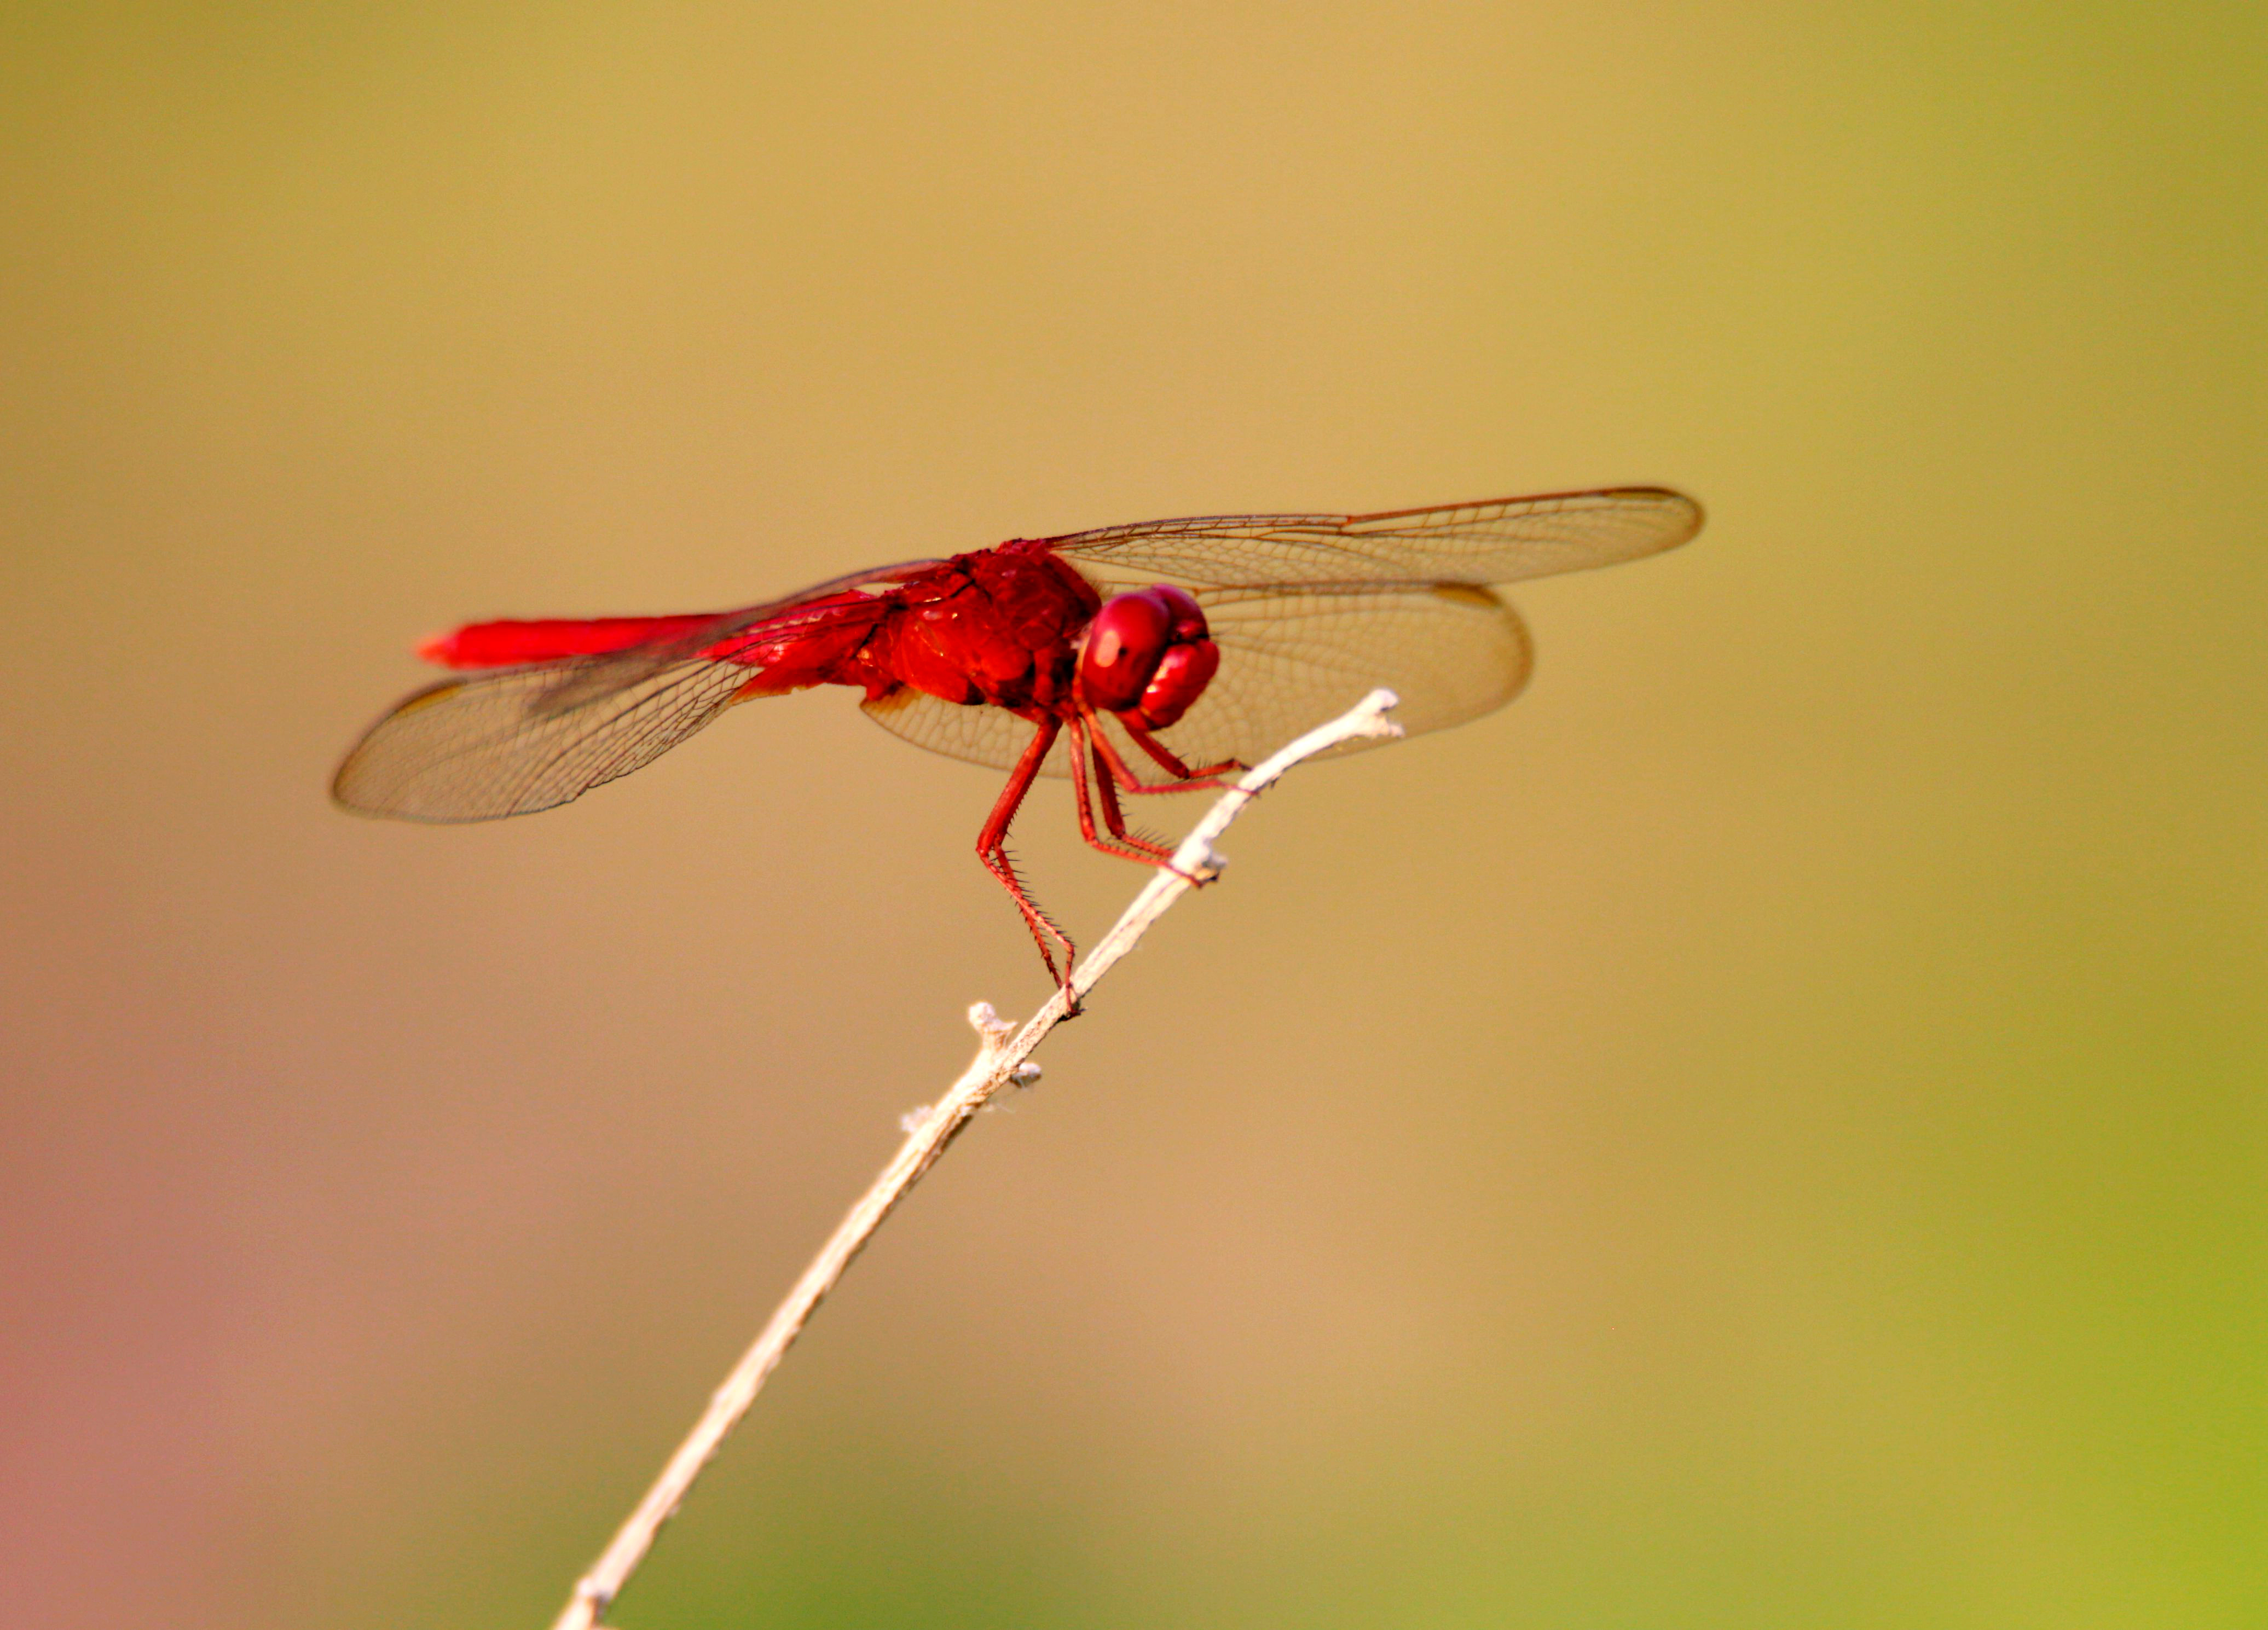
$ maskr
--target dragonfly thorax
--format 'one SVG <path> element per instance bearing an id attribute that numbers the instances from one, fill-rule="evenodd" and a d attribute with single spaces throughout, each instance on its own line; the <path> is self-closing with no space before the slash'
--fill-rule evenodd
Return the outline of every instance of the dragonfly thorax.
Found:
<path id="1" fill-rule="evenodd" d="M 827 678 L 829 682 L 864 685 L 873 699 L 901 686 L 960 705 L 1000 707 L 1027 717 L 1055 713 L 1070 700 L 1078 638 L 1101 603 L 1094 588 L 1064 563 L 1012 545 L 936 562 L 907 576 L 881 597 L 887 609 L 853 660 Z"/>

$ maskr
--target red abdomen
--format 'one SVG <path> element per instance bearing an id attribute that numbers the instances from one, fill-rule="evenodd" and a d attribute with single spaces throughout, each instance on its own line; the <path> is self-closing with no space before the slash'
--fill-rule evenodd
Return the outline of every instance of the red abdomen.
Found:
<path id="1" fill-rule="evenodd" d="M 718 620 L 717 613 L 576 620 L 500 620 L 466 626 L 420 643 L 416 654 L 429 662 L 457 669 L 505 666 L 575 657 L 607 654 L 685 635 Z"/>

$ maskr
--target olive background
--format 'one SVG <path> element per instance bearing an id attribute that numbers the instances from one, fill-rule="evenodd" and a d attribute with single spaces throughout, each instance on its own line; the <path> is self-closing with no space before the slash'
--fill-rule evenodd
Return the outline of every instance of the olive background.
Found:
<path id="1" fill-rule="evenodd" d="M 859 1262 L 617 1610 L 622 1626 L 2234 1627 L 2268 1620 L 2268 1162 L 2264 1162 L 2268 391 L 2268 12 L 2213 4 L 629 4 L 13 5 L 0 20 L 0 533 L 6 791 L 0 798 L 0 1575 L 25 1625 L 245 1629 L 544 1624 L 810 1251 L 970 1051 L 969 1002 L 1028 1014 L 1047 988 L 1014 914 L 969 852 L 999 777 L 897 743 L 832 690 L 744 709 L 640 775 L 544 817 L 446 831 L 350 819 L 324 798 L 336 754 L 419 673 L 411 642 L 469 617 L 693 611 L 760 599 L 863 565 L 1156 515 L 1391 507 L 1624 481 L 1683 486 L 1712 521 L 1675 555 L 1515 591 L 1540 645 L 1528 695 L 1484 722 L 1298 775 L 1235 829 L 1226 882 L 1179 908 L 1044 1052 L 1045 1082 L 976 1127 Z M 1081 848 L 1057 782 L 1019 828 L 1039 892 L 1091 939 L 1141 879 Z"/>

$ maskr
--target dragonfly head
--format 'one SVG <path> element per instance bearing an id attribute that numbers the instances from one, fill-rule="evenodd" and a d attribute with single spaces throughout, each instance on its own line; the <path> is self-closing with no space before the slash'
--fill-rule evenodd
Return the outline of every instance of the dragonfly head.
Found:
<path id="1" fill-rule="evenodd" d="M 1187 591 L 1169 584 L 1157 584 L 1113 597 L 1092 617 L 1080 641 L 1076 680 L 1079 699 L 1092 709 L 1120 715 L 1147 730 L 1162 730 L 1177 722 L 1202 694 L 1219 666 L 1219 654 L 1200 606 Z"/>

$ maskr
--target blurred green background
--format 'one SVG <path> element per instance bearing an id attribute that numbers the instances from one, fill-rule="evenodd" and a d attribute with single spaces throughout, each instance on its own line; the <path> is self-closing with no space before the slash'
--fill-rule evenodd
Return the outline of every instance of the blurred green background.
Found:
<path id="1" fill-rule="evenodd" d="M 10 7 L 0 23 L 0 580 L 7 613 L 0 1195 L 0 1570 L 26 1625 L 377 1627 L 542 1625 L 818 1239 L 968 1054 L 968 1002 L 1027 1014 L 1047 990 L 1019 923 L 968 851 L 999 777 L 905 748 L 832 691 L 745 710 L 637 778 L 543 819 L 445 831 L 350 820 L 323 798 L 335 754 L 419 674 L 409 643 L 466 617 L 688 610 L 744 602 L 874 562 L 1164 514 L 1396 506 L 1595 483 L 1671 481 L 1709 503 L 1710 529 L 1677 555 L 1518 592 L 1542 650 L 1529 695 L 1484 723 L 1300 775 L 1233 833 L 1231 881 L 1179 911 L 1045 1053 L 1046 1083 L 976 1129 L 858 1266 L 616 1612 L 622 1626 L 2191 1626 L 2268 1624 L 2268 1204 L 2264 1204 L 2268 381 L 2268 12 L 2235 5 L 474 4 Z M 1052 782 L 1020 842 L 1042 894 L 1091 937 L 1140 879 L 1082 848 Z"/>

